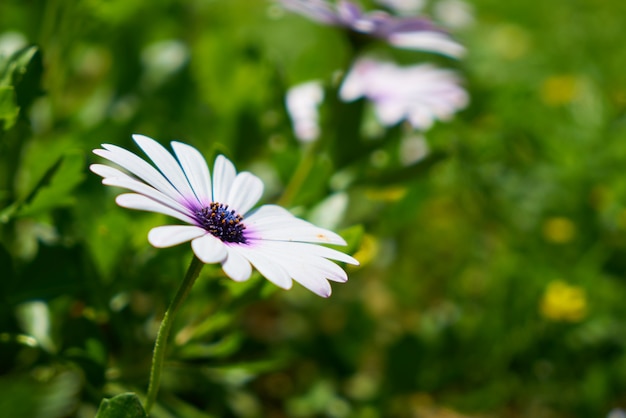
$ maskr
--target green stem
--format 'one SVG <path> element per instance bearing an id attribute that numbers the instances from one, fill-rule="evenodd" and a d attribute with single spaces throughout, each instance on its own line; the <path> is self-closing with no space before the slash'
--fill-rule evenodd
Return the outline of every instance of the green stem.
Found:
<path id="1" fill-rule="evenodd" d="M 152 407 L 155 402 L 160 383 L 160 379 L 165 353 L 168 338 L 175 315 L 190 291 L 204 264 L 194 255 L 185 277 L 165 313 L 158 332 L 154 348 L 151 370 L 145 409 L 146 413 L 149 413 Z"/>
<path id="2" fill-rule="evenodd" d="M 301 188 L 314 166 L 316 158 L 321 147 L 321 138 L 308 145 L 310 146 L 305 150 L 305 154 L 299 164 L 294 174 L 285 189 L 277 204 L 281 206 L 288 206 L 292 204 L 296 195 Z"/>

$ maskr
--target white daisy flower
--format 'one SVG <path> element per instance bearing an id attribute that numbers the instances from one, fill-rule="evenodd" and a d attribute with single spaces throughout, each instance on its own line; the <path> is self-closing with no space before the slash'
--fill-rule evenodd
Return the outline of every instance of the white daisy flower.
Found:
<path id="1" fill-rule="evenodd" d="M 323 24 L 346 28 L 357 33 L 385 40 L 391 45 L 399 48 L 426 51 L 438 53 L 455 58 L 461 58 L 465 53 L 465 48 L 450 37 L 448 33 L 424 17 L 397 17 L 380 10 L 376 10 L 369 12 L 364 11 L 358 3 L 346 0 L 340 0 L 334 3 L 323 0 L 278 0 L 287 9 Z"/>
<path id="2" fill-rule="evenodd" d="M 118 195 L 115 202 L 122 207 L 165 214 L 188 224 L 155 227 L 148 233 L 148 241 L 157 248 L 169 247 L 189 241 L 196 256 L 204 263 L 220 263 L 226 275 L 236 281 L 246 281 L 251 275 L 253 266 L 266 278 L 281 288 L 288 289 L 292 286 L 292 279 L 320 296 L 327 297 L 332 293 L 329 281 L 347 282 L 347 273 L 331 260 L 358 265 L 358 260 L 334 249 L 317 244 L 347 245 L 339 235 L 295 217 L 284 208 L 274 205 L 264 205 L 256 209 L 252 209 L 263 193 L 263 182 L 250 172 L 237 173 L 233 164 L 222 155 L 216 157 L 212 177 L 205 160 L 197 149 L 180 142 L 171 142 L 174 155 L 154 140 L 143 135 L 133 135 L 133 139 L 155 165 L 120 147 L 105 143 L 93 153 L 114 163 L 128 172 L 102 164 L 90 165 L 91 171 L 102 177 L 105 185 L 124 188 L 134 192 Z"/>
<path id="3" fill-rule="evenodd" d="M 288 90 L 285 99 L 287 111 L 291 119 L 296 138 L 303 142 L 312 142 L 320 136 L 319 113 L 318 109 L 324 98 L 324 91 L 321 82 L 317 81 L 310 81 L 292 87 Z"/>
<path id="4" fill-rule="evenodd" d="M 344 80 L 339 93 L 342 100 L 351 101 L 364 97 L 372 102 L 378 119 L 385 126 L 392 126 L 406 119 L 415 129 L 428 130 L 436 120 L 449 120 L 458 111 L 468 104 L 469 96 L 461 85 L 460 80 L 454 72 L 440 69 L 428 64 L 405 66 L 399 66 L 393 63 L 366 57 L 358 59 L 349 71 Z"/>

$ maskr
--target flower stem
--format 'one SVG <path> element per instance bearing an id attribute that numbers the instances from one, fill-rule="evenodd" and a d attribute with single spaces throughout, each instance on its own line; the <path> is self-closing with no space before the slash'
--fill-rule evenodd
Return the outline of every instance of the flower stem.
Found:
<path id="1" fill-rule="evenodd" d="M 292 204 L 294 199 L 312 170 L 315 164 L 315 160 L 319 153 L 321 146 L 321 141 L 319 138 L 318 140 L 310 144 L 306 150 L 304 155 L 291 179 L 287 185 L 282 195 L 278 201 L 277 204 L 281 206 L 288 206 Z"/>
<path id="2" fill-rule="evenodd" d="M 168 338 L 175 315 L 190 291 L 204 264 L 194 255 L 193 259 L 182 282 L 163 317 L 157 336 L 154 348 L 147 397 L 145 405 L 145 410 L 148 414 L 155 402 L 160 383 L 160 379 L 165 353 Z"/>

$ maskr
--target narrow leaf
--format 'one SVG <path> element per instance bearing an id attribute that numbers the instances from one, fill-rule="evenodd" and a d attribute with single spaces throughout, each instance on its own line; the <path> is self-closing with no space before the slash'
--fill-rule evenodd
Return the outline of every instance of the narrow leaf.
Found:
<path id="1" fill-rule="evenodd" d="M 147 415 L 142 406 L 136 394 L 132 393 L 125 393 L 116 396 L 110 399 L 103 399 L 96 415 L 96 418 L 147 418 Z"/>

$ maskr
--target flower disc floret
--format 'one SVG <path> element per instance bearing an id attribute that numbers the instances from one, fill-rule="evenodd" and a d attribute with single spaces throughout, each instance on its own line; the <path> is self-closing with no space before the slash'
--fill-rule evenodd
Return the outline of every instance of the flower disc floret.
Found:
<path id="1" fill-rule="evenodd" d="M 203 228 L 224 242 L 235 243 L 245 243 L 246 241 L 244 234 L 245 226 L 243 222 L 243 217 L 234 210 L 229 210 L 228 206 L 217 202 L 213 202 L 208 206 L 196 211 L 195 215 L 198 222 Z"/>

